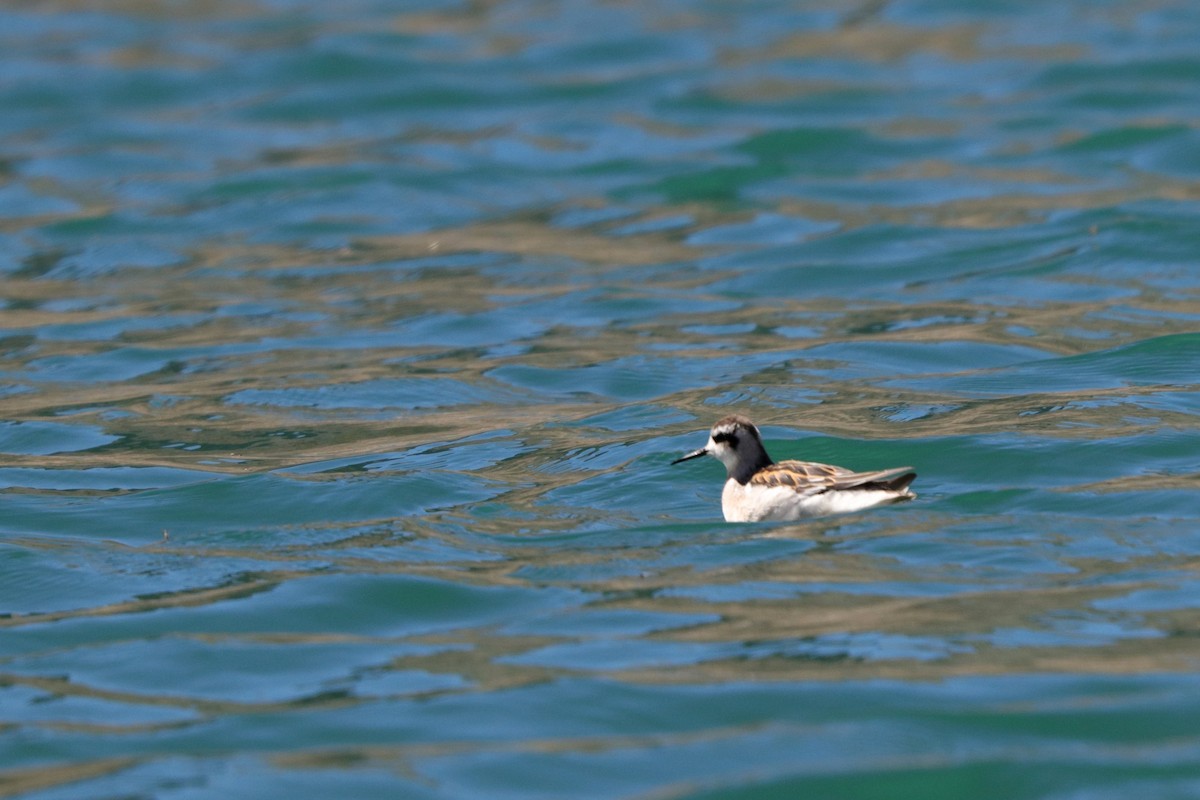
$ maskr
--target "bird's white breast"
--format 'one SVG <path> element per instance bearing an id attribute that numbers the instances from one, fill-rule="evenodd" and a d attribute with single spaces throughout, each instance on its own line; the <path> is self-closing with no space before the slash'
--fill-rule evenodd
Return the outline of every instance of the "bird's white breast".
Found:
<path id="1" fill-rule="evenodd" d="M 869 489 L 853 489 L 806 493 L 787 486 L 766 486 L 751 484 L 742 485 L 732 478 L 725 483 L 722 495 L 722 511 L 727 522 L 774 521 L 789 521 L 858 511 L 895 502 L 898 498 L 895 492 Z"/>

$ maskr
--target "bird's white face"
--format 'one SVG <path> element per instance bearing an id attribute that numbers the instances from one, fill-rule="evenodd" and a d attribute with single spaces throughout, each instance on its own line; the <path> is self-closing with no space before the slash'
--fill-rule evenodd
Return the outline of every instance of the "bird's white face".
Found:
<path id="1" fill-rule="evenodd" d="M 723 420 L 713 427 L 705 447 L 696 450 L 672 462 L 674 464 L 707 455 L 711 456 L 722 462 L 730 476 L 740 475 L 748 469 L 753 470 L 771 462 L 762 447 L 757 430 L 753 425 L 741 418 L 731 416 Z"/>
<path id="2" fill-rule="evenodd" d="M 744 448 L 746 439 L 750 434 L 745 431 L 734 429 L 714 429 L 704 449 L 710 455 L 722 462 L 727 470 L 731 469 L 739 462 L 739 448 Z"/>

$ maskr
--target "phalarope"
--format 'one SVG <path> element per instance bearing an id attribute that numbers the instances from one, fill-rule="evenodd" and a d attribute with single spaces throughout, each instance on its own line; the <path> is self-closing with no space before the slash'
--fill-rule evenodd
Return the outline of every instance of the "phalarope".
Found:
<path id="1" fill-rule="evenodd" d="M 714 456 L 726 466 L 727 477 L 722 494 L 722 509 L 726 522 L 760 521 L 787 521 L 857 511 L 914 499 L 916 495 L 907 488 L 917 475 L 905 466 L 868 472 L 855 472 L 841 467 L 818 463 L 789 460 L 776 463 L 767 454 L 756 426 L 744 417 L 733 415 L 720 420 L 713 426 L 707 445 L 670 462 L 676 464 L 706 455 Z"/>

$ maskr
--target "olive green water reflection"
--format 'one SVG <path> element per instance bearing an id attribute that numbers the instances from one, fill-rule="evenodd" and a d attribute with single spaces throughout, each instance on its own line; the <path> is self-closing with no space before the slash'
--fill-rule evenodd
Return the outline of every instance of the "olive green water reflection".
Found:
<path id="1" fill-rule="evenodd" d="M 1169 3 L 981 9 L 971 4 L 432 4 L 408 10 L 364 1 L 345 6 L 18 3 L 0 17 L 0 223 L 0 797 L 929 797 L 1190 797 L 1198 792 L 1197 679 L 1198 314 L 1195 12 Z M 722 524 L 717 464 L 667 465 L 731 409 L 755 418 L 775 455 L 868 467 L 914 464 L 918 502 L 863 515 L 779 527 Z"/>

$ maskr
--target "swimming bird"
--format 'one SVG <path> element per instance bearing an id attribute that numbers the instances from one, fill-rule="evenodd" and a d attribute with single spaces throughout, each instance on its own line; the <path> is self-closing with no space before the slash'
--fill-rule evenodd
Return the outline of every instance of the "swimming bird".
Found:
<path id="1" fill-rule="evenodd" d="M 722 494 L 722 511 L 727 522 L 764 521 L 786 521 L 858 511 L 913 499 L 917 496 L 907 488 L 917 476 L 908 466 L 867 472 L 857 472 L 841 467 L 818 463 L 787 460 L 775 463 L 767 453 L 757 427 L 745 417 L 733 415 L 720 420 L 713 426 L 707 445 L 672 461 L 672 465 L 707 455 L 715 457 L 726 466 L 727 477 Z"/>

